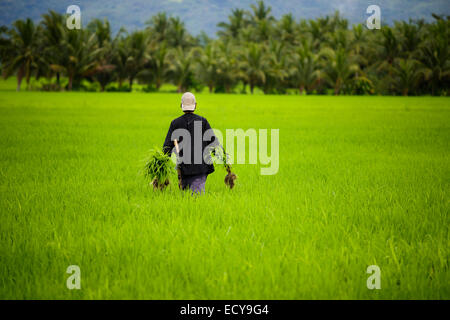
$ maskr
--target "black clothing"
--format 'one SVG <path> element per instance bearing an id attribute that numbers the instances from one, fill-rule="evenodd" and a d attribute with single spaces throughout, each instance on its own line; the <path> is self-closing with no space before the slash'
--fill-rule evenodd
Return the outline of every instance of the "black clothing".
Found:
<path id="1" fill-rule="evenodd" d="M 204 133 L 211 128 L 208 122 L 205 118 L 193 113 L 185 113 L 185 114 L 173 120 L 170 125 L 163 147 L 163 152 L 170 156 L 175 147 L 173 139 L 177 139 L 180 149 L 180 157 L 183 157 L 184 152 L 190 150 L 191 158 L 190 160 L 184 161 L 178 165 L 181 171 L 181 176 L 188 176 L 204 174 L 209 174 L 215 171 L 212 163 L 208 164 L 203 157 L 203 154 L 207 146 L 214 142 L 214 144 L 218 144 L 219 142 L 213 133 L 207 141 L 203 141 Z M 172 136 L 172 133 L 177 129 L 186 129 L 190 135 L 190 145 L 184 145 L 182 136 Z M 196 141 L 201 146 L 201 155 L 199 154 L 195 155 L 194 141 Z M 206 160 L 210 162 L 210 155 L 208 150 L 207 153 Z M 196 159 L 198 163 L 194 163 Z M 197 151 L 200 151 L 199 147 Z"/>

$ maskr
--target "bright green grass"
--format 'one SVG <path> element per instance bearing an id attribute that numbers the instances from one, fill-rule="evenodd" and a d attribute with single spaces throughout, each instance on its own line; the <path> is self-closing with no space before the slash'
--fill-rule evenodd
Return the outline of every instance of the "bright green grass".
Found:
<path id="1" fill-rule="evenodd" d="M 181 193 L 174 182 L 166 192 L 153 192 L 139 173 L 147 151 L 154 146 L 161 146 L 171 120 L 180 115 L 178 94 L 72 93 L 0 92 L 0 215 L 0 298 L 55 299 L 129 299 L 292 299 L 315 298 L 408 299 L 450 299 L 449 245 L 450 119 L 450 99 L 444 98 L 251 96 L 233 95 L 197 95 L 198 113 L 206 117 L 214 128 L 280 128 L 280 171 L 274 176 L 260 176 L 258 165 L 234 165 L 239 177 L 237 187 L 230 191 L 224 185 L 224 169 L 208 177 L 206 196 L 194 197 Z M 65 269 L 72 264 L 81 266 L 81 290 L 67 290 Z M 381 290 L 368 290 L 366 268 L 374 263 L 381 268 Z"/>
<path id="2" fill-rule="evenodd" d="M 0 91 L 15 91 L 17 86 L 17 81 L 15 77 L 10 77 L 7 79 L 0 78 Z M 26 86 L 25 84 L 24 89 Z"/>

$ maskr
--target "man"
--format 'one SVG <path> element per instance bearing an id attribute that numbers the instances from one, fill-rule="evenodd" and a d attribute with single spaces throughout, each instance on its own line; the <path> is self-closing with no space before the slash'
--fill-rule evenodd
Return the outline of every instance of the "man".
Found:
<path id="1" fill-rule="evenodd" d="M 213 132 L 208 122 L 204 117 L 194 114 L 197 105 L 194 94 L 187 92 L 182 95 L 181 102 L 181 108 L 184 114 L 171 122 L 163 147 L 163 151 L 170 156 L 175 147 L 175 139 L 180 149 L 178 156 L 178 168 L 181 175 L 181 188 L 184 190 L 189 187 L 193 193 L 201 193 L 205 191 L 205 185 L 208 174 L 214 172 L 214 167 L 211 161 L 209 151 L 211 146 L 218 144 L 218 141 Z"/>

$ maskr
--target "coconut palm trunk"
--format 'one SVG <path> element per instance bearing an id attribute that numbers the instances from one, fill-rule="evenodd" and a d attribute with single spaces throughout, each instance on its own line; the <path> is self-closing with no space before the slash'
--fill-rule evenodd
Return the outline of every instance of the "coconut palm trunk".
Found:
<path id="1" fill-rule="evenodd" d="M 72 91 L 73 81 L 73 76 L 71 75 L 69 75 L 68 84 L 68 91 Z"/>
<path id="2" fill-rule="evenodd" d="M 24 75 L 24 68 L 22 67 L 20 67 L 17 73 L 17 86 L 16 91 L 20 91 L 21 85 L 22 80 Z"/>
<path id="3" fill-rule="evenodd" d="M 130 91 L 132 91 L 132 89 L 134 78 L 132 77 L 129 78 L 129 83 Z"/>

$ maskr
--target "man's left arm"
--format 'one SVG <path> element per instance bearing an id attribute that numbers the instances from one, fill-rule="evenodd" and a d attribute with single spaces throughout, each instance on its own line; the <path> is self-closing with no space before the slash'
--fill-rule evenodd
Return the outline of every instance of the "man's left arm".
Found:
<path id="1" fill-rule="evenodd" d="M 208 156 L 211 151 L 214 156 L 216 153 L 216 148 L 218 147 L 222 149 L 223 151 L 223 147 L 221 145 L 219 140 L 215 134 L 209 123 L 205 118 L 203 123 L 204 127 L 204 133 L 209 130 L 208 139 L 209 140 L 204 142 L 208 145 L 206 146 L 208 149 Z"/>

